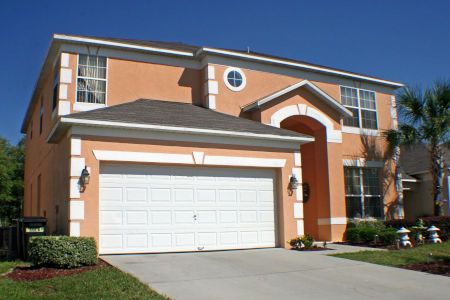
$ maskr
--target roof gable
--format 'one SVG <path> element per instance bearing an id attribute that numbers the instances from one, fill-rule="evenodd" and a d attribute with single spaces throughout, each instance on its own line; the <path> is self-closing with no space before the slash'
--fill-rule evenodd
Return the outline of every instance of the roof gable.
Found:
<path id="1" fill-rule="evenodd" d="M 289 86 L 281 90 L 266 96 L 260 99 L 246 105 L 241 109 L 245 112 L 260 108 L 262 106 L 290 92 L 300 88 L 305 88 L 314 94 L 326 104 L 338 112 L 341 116 L 352 116 L 352 112 L 350 111 L 341 104 L 334 99 L 308 80 L 305 80 Z"/>

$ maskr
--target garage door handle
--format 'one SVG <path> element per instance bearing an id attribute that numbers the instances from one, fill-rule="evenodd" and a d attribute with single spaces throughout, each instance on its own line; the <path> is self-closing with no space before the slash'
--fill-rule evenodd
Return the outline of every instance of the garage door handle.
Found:
<path id="1" fill-rule="evenodd" d="M 197 221 L 197 215 L 195 213 L 193 217 L 195 221 L 196 219 Z"/>

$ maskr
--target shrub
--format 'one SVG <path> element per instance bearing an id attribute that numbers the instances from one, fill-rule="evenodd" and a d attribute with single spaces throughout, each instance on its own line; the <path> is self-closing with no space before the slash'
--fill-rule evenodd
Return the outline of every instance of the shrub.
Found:
<path id="1" fill-rule="evenodd" d="M 304 234 L 300 239 L 303 245 L 306 249 L 309 249 L 313 247 L 314 242 L 314 238 L 313 236 L 309 234 Z"/>
<path id="2" fill-rule="evenodd" d="M 396 233 L 397 229 L 393 228 L 387 228 L 382 231 L 379 232 L 378 235 L 380 243 L 384 244 L 385 245 L 393 245 L 395 244 L 397 239 L 398 239 L 398 234 Z"/>
<path id="3" fill-rule="evenodd" d="M 381 231 L 376 228 L 370 227 L 363 227 L 358 229 L 359 231 L 359 240 L 360 238 L 361 242 L 368 243 L 375 241 L 375 236 Z"/>
<path id="4" fill-rule="evenodd" d="M 450 216 L 438 216 L 436 217 L 428 217 L 422 218 L 423 222 L 426 227 L 435 226 L 440 229 L 439 236 L 440 236 L 442 240 L 446 241 L 450 239 Z"/>
<path id="5" fill-rule="evenodd" d="M 288 244 L 294 249 L 300 249 L 301 247 L 301 241 L 300 237 L 295 237 L 297 238 L 294 238 L 288 241 Z"/>
<path id="6" fill-rule="evenodd" d="M 61 268 L 72 268 L 89 265 L 95 265 L 97 262 L 97 252 L 96 243 L 93 238 L 83 237 L 53 236 L 41 236 L 37 237 L 31 237 L 29 245 L 29 257 L 34 266 L 43 266 Z"/>
<path id="7" fill-rule="evenodd" d="M 361 241 L 359 235 L 359 229 L 355 227 L 351 227 L 347 229 L 345 233 L 345 238 L 348 242 L 353 243 L 360 243 Z"/>
<path id="8" fill-rule="evenodd" d="M 429 227 L 433 225 L 437 227 L 441 230 L 439 234 L 442 240 L 450 240 L 450 216 L 437 216 L 435 217 L 426 217 L 422 218 L 424 226 Z M 416 225 L 417 221 L 405 220 L 390 220 L 385 222 L 386 226 L 391 227 L 398 229 L 402 227 L 410 228 Z"/>
<path id="9" fill-rule="evenodd" d="M 293 248 L 295 249 L 299 249 L 303 247 L 306 249 L 311 249 L 314 243 L 314 239 L 313 236 L 309 234 L 306 234 L 302 236 L 299 236 L 288 241 L 289 245 Z"/>

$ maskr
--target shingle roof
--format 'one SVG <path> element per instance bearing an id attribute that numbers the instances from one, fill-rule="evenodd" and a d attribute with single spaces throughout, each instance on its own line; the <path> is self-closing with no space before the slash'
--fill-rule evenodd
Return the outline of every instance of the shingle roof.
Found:
<path id="1" fill-rule="evenodd" d="M 104 41 L 108 42 L 109 41 L 132 44 L 136 45 L 167 49 L 171 50 L 182 51 L 186 51 L 195 54 L 199 50 L 206 46 L 202 46 L 187 44 L 180 42 L 152 41 L 154 40 L 127 39 L 125 38 L 103 37 L 92 36 L 78 35 L 71 35 L 69 36 L 75 37 L 95 39 Z M 249 54 L 267 58 L 275 59 L 279 59 L 287 62 L 298 63 L 332 70 L 341 72 L 345 72 L 351 74 L 361 76 L 366 76 L 366 77 L 378 80 L 385 80 L 379 77 L 366 75 L 360 73 L 354 72 L 338 68 L 331 67 L 313 63 L 301 60 L 288 58 L 270 54 L 255 51 L 247 50 L 242 50 L 227 48 L 212 47 L 210 48 L 234 52 L 244 54 Z"/>
<path id="2" fill-rule="evenodd" d="M 267 125 L 251 120 L 233 116 L 190 104 L 168 101 L 145 99 L 140 99 L 135 101 L 104 108 L 83 112 L 76 113 L 64 116 L 64 119 L 90 120 L 151 125 L 201 129 L 269 135 L 298 138 L 311 138 L 310 136 L 279 128 Z"/>
<path id="3" fill-rule="evenodd" d="M 413 175 L 424 172 L 430 172 L 431 168 L 430 155 L 427 145 L 423 144 L 416 144 L 418 145 L 406 146 L 401 147 L 400 158 L 400 165 L 403 171 L 407 174 Z M 450 149 L 444 150 L 444 163 L 447 167 L 450 166 Z"/>

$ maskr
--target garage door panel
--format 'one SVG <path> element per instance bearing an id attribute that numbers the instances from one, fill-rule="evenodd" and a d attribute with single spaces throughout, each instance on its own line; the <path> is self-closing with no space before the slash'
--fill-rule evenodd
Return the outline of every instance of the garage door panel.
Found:
<path id="1" fill-rule="evenodd" d="M 153 202 L 164 202 L 166 203 L 171 202 L 171 191 L 170 187 L 152 187 L 151 190 L 151 199 L 149 199 Z"/>
<path id="2" fill-rule="evenodd" d="M 129 202 L 147 202 L 148 200 L 148 194 L 147 187 L 129 187 L 125 188 L 126 201 Z"/>
<path id="3" fill-rule="evenodd" d="M 130 233 L 126 235 L 126 244 L 127 248 L 138 249 L 146 250 L 149 247 L 148 242 L 148 235 L 145 231 L 141 233 Z"/>
<path id="4" fill-rule="evenodd" d="M 146 211 L 127 211 L 126 214 L 126 224 L 129 225 L 148 225 L 148 212 Z"/>
<path id="5" fill-rule="evenodd" d="M 269 170 L 243 169 L 233 169 L 123 165 L 102 165 L 101 170 L 108 173 L 100 175 L 100 253 L 129 253 L 231 249 L 275 246 L 274 201 L 274 172 Z"/>
<path id="6" fill-rule="evenodd" d="M 100 189 L 100 193 L 102 200 L 103 203 L 112 202 L 122 202 L 123 196 L 122 188 L 120 187 L 105 187 Z"/>
<path id="7" fill-rule="evenodd" d="M 150 223 L 154 225 L 159 225 L 163 224 L 167 225 L 172 224 L 172 211 L 170 210 L 152 210 L 151 213 L 151 221 Z"/>

